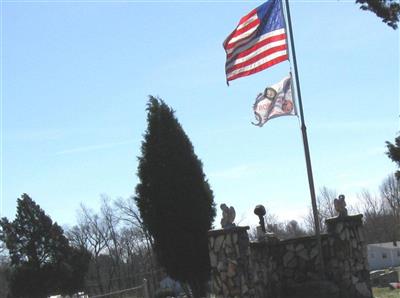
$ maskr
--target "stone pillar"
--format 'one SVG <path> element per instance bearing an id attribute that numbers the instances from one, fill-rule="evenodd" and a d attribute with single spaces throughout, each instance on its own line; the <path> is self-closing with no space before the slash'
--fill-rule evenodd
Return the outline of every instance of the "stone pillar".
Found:
<path id="1" fill-rule="evenodd" d="M 209 252 L 211 268 L 211 292 L 218 298 L 226 297 L 239 298 L 246 298 L 255 297 L 254 289 L 252 289 L 251 277 L 249 240 L 247 232 L 248 227 L 233 227 L 228 229 L 212 230 L 208 232 L 209 242 Z"/>
<path id="2" fill-rule="evenodd" d="M 326 263 L 327 274 L 328 279 L 333 280 L 340 290 L 340 297 L 347 298 L 373 298 L 369 278 L 369 272 L 366 246 L 362 224 L 362 215 L 360 215 L 331 218 L 326 220 L 327 230 L 329 237 L 330 256 Z"/>

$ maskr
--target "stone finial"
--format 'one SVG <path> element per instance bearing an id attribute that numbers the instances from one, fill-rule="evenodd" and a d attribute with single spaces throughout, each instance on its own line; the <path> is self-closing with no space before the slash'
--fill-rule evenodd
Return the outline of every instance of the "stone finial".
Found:
<path id="1" fill-rule="evenodd" d="M 334 199 L 334 207 L 337 213 L 338 213 L 338 217 L 341 217 L 348 216 L 348 212 L 346 208 L 345 196 L 343 195 L 339 195 L 338 199 Z"/>
<path id="2" fill-rule="evenodd" d="M 263 232 L 266 233 L 265 223 L 264 220 L 264 216 L 266 213 L 265 207 L 262 205 L 257 205 L 254 210 L 254 212 L 259 218 L 259 223 Z"/>
<path id="3" fill-rule="evenodd" d="M 221 204 L 220 207 L 222 211 L 221 227 L 225 229 L 228 228 L 234 227 L 236 225 L 232 222 L 235 220 L 235 216 L 236 216 L 235 210 L 232 206 L 228 208 L 229 207 L 225 204 Z"/>

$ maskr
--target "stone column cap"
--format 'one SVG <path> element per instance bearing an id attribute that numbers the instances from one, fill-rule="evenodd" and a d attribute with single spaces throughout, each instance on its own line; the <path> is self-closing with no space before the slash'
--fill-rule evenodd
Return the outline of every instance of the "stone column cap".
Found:
<path id="1" fill-rule="evenodd" d="M 248 226 L 234 226 L 236 227 L 226 228 L 228 229 L 223 229 L 209 230 L 208 232 L 208 236 L 216 236 L 226 234 L 237 233 L 244 232 L 250 229 L 250 227 Z"/>
<path id="2" fill-rule="evenodd" d="M 341 222 L 352 222 L 361 224 L 363 215 L 361 214 L 357 214 L 359 215 L 346 216 L 329 218 L 325 220 L 326 224 L 330 225 L 335 224 Z"/>

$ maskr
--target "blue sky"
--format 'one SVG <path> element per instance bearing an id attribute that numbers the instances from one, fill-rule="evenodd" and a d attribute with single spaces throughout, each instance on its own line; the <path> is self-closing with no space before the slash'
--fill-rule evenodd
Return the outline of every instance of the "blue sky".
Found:
<path id="1" fill-rule="evenodd" d="M 256 221 L 250 211 L 260 202 L 281 219 L 302 218 L 310 203 L 300 128 L 297 117 L 282 117 L 271 121 L 261 129 L 250 124 L 253 119 L 252 105 L 258 92 L 282 79 L 289 72 L 290 62 L 284 62 L 255 75 L 233 81 L 230 87 L 226 87 L 224 70 L 225 56 L 221 43 L 235 27 L 242 16 L 261 3 L 256 1 L 202 1 L 46 2 L 2 1 L 2 192 L 2 216 L 14 217 L 17 198 L 25 191 L 58 223 L 72 225 L 76 219 L 76 212 L 81 202 L 94 209 L 98 208 L 101 193 L 113 198 L 131 196 L 137 183 L 136 170 L 142 136 L 146 128 L 146 103 L 149 94 L 162 97 L 176 111 L 176 115 L 192 142 L 213 190 L 217 204 L 224 203 L 235 206 L 238 218 L 243 224 Z M 309 139 L 316 189 L 326 186 L 345 194 L 352 203 L 363 187 L 376 192 L 382 179 L 395 170 L 395 165 L 385 155 L 385 141 L 394 139 L 399 129 L 399 33 L 386 26 L 373 14 L 361 11 L 353 1 L 291 1 L 292 18 L 302 94 Z"/>

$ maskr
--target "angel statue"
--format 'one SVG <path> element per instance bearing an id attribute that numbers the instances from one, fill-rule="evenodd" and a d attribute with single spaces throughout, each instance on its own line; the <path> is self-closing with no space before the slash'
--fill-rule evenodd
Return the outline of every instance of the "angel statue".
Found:
<path id="1" fill-rule="evenodd" d="M 222 211 L 221 227 L 225 229 L 228 228 L 234 227 L 236 225 L 232 222 L 235 220 L 235 216 L 236 214 L 234 209 L 232 206 L 228 208 L 229 207 L 225 204 L 221 204 L 220 207 Z"/>
<path id="2" fill-rule="evenodd" d="M 348 215 L 348 212 L 346 208 L 345 196 L 343 195 L 339 195 L 338 199 L 334 199 L 334 207 L 337 213 L 338 213 L 338 217 L 343 217 Z"/>

